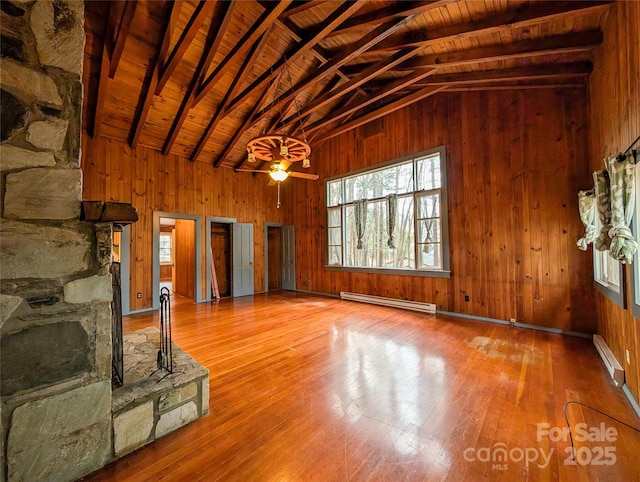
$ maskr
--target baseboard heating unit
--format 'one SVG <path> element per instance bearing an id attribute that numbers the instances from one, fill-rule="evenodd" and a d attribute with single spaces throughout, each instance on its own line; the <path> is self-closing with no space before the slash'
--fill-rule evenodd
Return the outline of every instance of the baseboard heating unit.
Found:
<path id="1" fill-rule="evenodd" d="M 602 359 L 616 386 L 621 386 L 624 382 L 624 370 L 604 340 L 600 335 L 593 335 L 593 342 Z"/>
<path id="2" fill-rule="evenodd" d="M 366 303 L 417 311 L 433 314 L 436 313 L 436 304 L 405 300 L 369 295 L 347 292 L 341 292 L 340 295 L 341 299 Z"/>

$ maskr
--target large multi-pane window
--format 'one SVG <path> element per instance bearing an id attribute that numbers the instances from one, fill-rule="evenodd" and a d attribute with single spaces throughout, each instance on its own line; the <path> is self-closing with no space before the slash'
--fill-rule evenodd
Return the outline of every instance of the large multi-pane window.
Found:
<path id="1" fill-rule="evenodd" d="M 447 216 L 444 147 L 379 166 L 328 179 L 326 183 L 327 225 L 327 266 L 332 267 L 448 273 Z"/>

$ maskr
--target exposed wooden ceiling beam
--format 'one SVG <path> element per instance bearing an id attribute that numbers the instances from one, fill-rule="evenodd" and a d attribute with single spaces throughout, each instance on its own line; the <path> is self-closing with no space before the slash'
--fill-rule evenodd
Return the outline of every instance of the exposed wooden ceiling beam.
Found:
<path id="1" fill-rule="evenodd" d="M 586 31 L 554 36 L 533 40 L 528 40 L 506 45 L 498 45 L 417 57 L 402 64 L 397 68 L 402 69 L 413 70 L 417 68 L 429 68 L 447 66 L 469 65 L 482 62 L 523 58 L 530 58 L 549 55 L 566 54 L 572 54 L 589 51 L 601 44 L 603 37 L 601 32 L 597 30 Z"/>
<path id="2" fill-rule="evenodd" d="M 290 32 L 296 42 L 301 42 L 304 34 L 291 20 L 287 19 L 279 20 L 281 26 Z M 309 52 L 323 65 L 326 64 L 329 60 L 326 50 L 316 44 Z M 335 69 L 335 74 L 343 80 L 347 81 L 350 79 L 341 71 L 342 67 Z"/>
<path id="3" fill-rule="evenodd" d="M 522 41 L 504 45 L 495 45 L 415 57 L 389 70 L 398 72 L 411 71 L 422 68 L 427 69 L 438 67 L 469 65 L 491 61 L 525 58 L 532 58 L 549 55 L 574 54 L 589 52 L 601 43 L 603 37 L 601 31 L 597 30 L 578 32 Z M 355 76 L 375 63 L 367 63 L 365 64 L 356 64 L 343 67 L 344 72 L 351 76 Z"/>
<path id="4" fill-rule="evenodd" d="M 292 91 L 298 93 L 319 81 L 327 75 L 334 72 L 343 65 L 352 60 L 365 51 L 369 49 L 378 42 L 382 40 L 404 26 L 413 17 L 411 16 L 399 20 L 395 19 L 378 27 L 344 50 L 318 69 L 310 73 L 293 87 Z M 270 110 L 279 106 L 295 96 L 291 91 L 282 95 L 265 108 L 261 115 L 262 116 L 266 115 Z"/>
<path id="5" fill-rule="evenodd" d="M 294 64 L 299 58 L 316 45 L 338 26 L 363 6 L 366 0 L 357 0 L 339 5 L 328 17 L 315 28 L 287 53 L 256 79 L 235 98 L 230 103 L 229 110 L 233 110 L 238 105 L 245 101 L 250 96 L 266 81 L 275 78 L 284 67 L 287 61 L 290 65 Z"/>
<path id="6" fill-rule="evenodd" d="M 322 96 L 334 89 L 343 79 L 335 75 L 324 87 L 318 95 Z M 300 118 L 300 122 L 297 123 L 297 125 L 293 126 L 293 134 L 296 135 L 303 132 L 303 127 L 308 123 L 312 116 L 310 115 L 303 118 Z M 352 103 L 355 98 L 361 95 L 366 96 L 366 94 L 360 90 L 354 92 L 353 96 L 346 102 L 346 105 Z M 282 112 L 282 115 L 279 120 L 283 125 L 282 127 L 284 128 L 284 122 L 283 124 L 284 115 L 288 112 L 289 108 L 286 111 Z M 304 129 L 306 135 L 306 126 Z"/>
<path id="7" fill-rule="evenodd" d="M 497 33 L 506 28 L 522 27 L 547 21 L 555 17 L 571 14 L 575 15 L 579 12 L 599 8 L 611 4 L 614 0 L 596 0 L 592 1 L 566 1 L 540 2 L 522 5 L 517 8 L 503 12 L 471 22 L 466 21 L 455 24 L 439 27 L 426 31 L 415 31 L 399 33 L 377 44 L 371 51 L 394 50 L 410 47 L 424 47 L 435 42 L 440 42 L 448 38 L 460 39 L 469 36 L 475 36 L 479 34 Z"/>
<path id="8" fill-rule="evenodd" d="M 267 31 L 262 34 L 254 43 L 251 47 L 241 66 L 229 88 L 224 95 L 223 99 L 219 103 L 204 132 L 190 157 L 191 162 L 195 161 L 200 154 L 209 140 L 215 129 L 224 116 L 224 113 L 244 76 L 247 69 L 253 62 L 255 58 L 262 50 L 269 36 Z"/>
<path id="9" fill-rule="evenodd" d="M 244 117 L 242 124 L 234 133 L 232 137 L 226 145 L 222 152 L 217 157 L 214 162 L 214 167 L 219 167 L 245 132 L 252 124 L 256 113 L 273 86 L 273 79 L 266 87 L 258 98 L 258 100 L 250 112 Z M 240 168 L 246 161 L 246 156 L 239 165 Z"/>
<path id="10" fill-rule="evenodd" d="M 524 67 L 508 69 L 497 69 L 464 73 L 433 75 L 423 80 L 414 83 L 412 87 L 425 87 L 429 85 L 444 85 L 475 84 L 499 81 L 536 80 L 542 80 L 564 78 L 575 78 L 578 76 L 588 76 L 594 66 L 589 62 L 575 62 L 567 63 Z"/>
<path id="11" fill-rule="evenodd" d="M 213 18 L 205 43 L 205 47 L 198 65 L 170 129 L 164 144 L 162 152 L 165 156 L 171 151 L 181 129 L 193 104 L 197 90 L 204 78 L 209 67 L 230 24 L 233 13 L 235 2 L 217 2 L 216 10 L 214 11 Z"/>
<path id="12" fill-rule="evenodd" d="M 341 85 L 325 95 L 313 101 L 305 106 L 300 113 L 301 116 L 305 116 L 314 112 L 374 78 L 417 54 L 416 49 L 404 49 L 373 65 L 366 69 L 346 83 Z M 289 125 L 296 119 L 292 116 L 284 121 L 285 126 Z"/>
<path id="13" fill-rule="evenodd" d="M 417 55 L 421 52 L 423 45 L 419 45 L 403 49 L 387 58 L 368 67 L 350 80 L 325 96 L 316 99 L 305 106 L 300 115 L 305 116 L 312 113 L 340 97 L 348 92 L 392 68 Z M 532 11 L 528 8 L 516 18 L 523 18 L 529 20 L 534 13 L 540 13 L 539 10 Z M 290 125 L 294 120 L 293 116 L 284 120 L 285 126 Z M 498 16 L 501 22 L 505 20 L 505 16 Z M 545 15 L 549 15 L 549 10 L 545 10 Z M 457 30 L 449 30 L 449 33 L 458 31 Z M 512 20 L 515 17 L 507 17 Z M 448 27 L 442 29 L 442 30 L 450 29 Z M 580 2 L 571 2 L 574 3 L 582 3 Z M 553 12 L 557 12 L 556 8 Z"/>
<path id="14" fill-rule="evenodd" d="M 277 19 L 284 10 L 293 0 L 280 0 L 273 8 L 265 10 L 262 14 L 240 40 L 236 43 L 231 51 L 214 70 L 207 79 L 203 81 L 195 99 L 195 104 L 199 103 L 208 93 L 222 76 L 231 69 L 235 61 L 269 28 Z"/>
<path id="15" fill-rule="evenodd" d="M 359 29 L 365 27 L 382 23 L 392 19 L 409 15 L 416 13 L 423 13 L 428 10 L 441 7 L 455 0 L 424 0 L 422 1 L 397 1 L 390 5 L 359 15 L 353 17 L 332 32 L 329 36 L 339 35 L 353 29 Z"/>
<path id="16" fill-rule="evenodd" d="M 448 87 L 446 92 L 459 92 L 482 91 L 515 90 L 546 89 L 571 88 L 573 89 L 585 87 L 585 83 L 570 81 L 568 82 L 559 82 L 544 84 L 538 83 L 529 85 L 521 83 L 516 83 L 493 85 L 482 84 L 474 85 L 461 85 Z"/>
<path id="17" fill-rule="evenodd" d="M 127 38 L 130 32 L 132 22 L 138 2 L 137 1 L 127 0 L 124 5 L 120 23 L 118 28 L 111 55 L 109 73 L 110 78 L 114 77 L 118 67 Z"/>
<path id="18" fill-rule="evenodd" d="M 383 116 L 417 102 L 446 89 L 446 86 L 428 86 L 410 95 L 401 98 L 360 116 L 347 123 L 341 125 L 321 137 L 323 141 L 339 135 L 345 132 L 349 131 Z"/>
<path id="19" fill-rule="evenodd" d="M 160 75 L 160 68 L 166 57 L 169 48 L 171 36 L 177 25 L 178 20 L 183 2 L 168 2 L 167 11 L 165 17 L 165 24 L 162 42 L 155 56 L 150 62 L 146 72 L 140 96 L 130 131 L 129 136 L 129 145 L 135 149 L 138 142 L 148 114 Z"/>
<path id="20" fill-rule="evenodd" d="M 164 87 L 194 39 L 207 17 L 210 17 L 216 2 L 209 2 L 205 0 L 201 0 L 176 44 L 170 54 L 167 60 L 161 68 L 160 77 L 156 89 L 155 94 L 159 96 Z"/>
<path id="21" fill-rule="evenodd" d="M 345 104 L 318 121 L 307 127 L 306 132 L 311 133 L 322 128 L 329 124 L 350 114 L 399 91 L 434 73 L 435 69 L 431 70 L 420 70 L 406 76 L 398 79 L 390 83 L 385 87 L 360 100 L 357 104 L 349 105 L 349 103 Z"/>

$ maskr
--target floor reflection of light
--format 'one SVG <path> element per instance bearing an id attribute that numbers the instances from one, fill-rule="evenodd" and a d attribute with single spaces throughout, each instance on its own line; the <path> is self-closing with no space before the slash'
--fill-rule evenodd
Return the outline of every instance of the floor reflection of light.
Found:
<path id="1" fill-rule="evenodd" d="M 397 454 L 416 457 L 430 463 L 448 467 L 450 460 L 446 450 L 438 440 L 421 436 L 418 431 L 425 423 L 433 406 L 430 402 L 433 393 L 446 387 L 446 365 L 443 359 L 432 354 L 422 354 L 416 345 L 399 342 L 388 337 L 365 334 L 350 330 L 340 330 L 334 326 L 331 333 L 331 352 L 337 362 L 333 370 L 333 392 L 329 394 L 329 405 L 334 414 L 348 424 L 362 423 L 380 427 L 380 439 L 388 442 Z"/>

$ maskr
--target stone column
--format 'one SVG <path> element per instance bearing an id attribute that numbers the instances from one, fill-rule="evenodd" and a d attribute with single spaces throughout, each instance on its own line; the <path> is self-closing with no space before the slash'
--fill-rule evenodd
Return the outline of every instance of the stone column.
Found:
<path id="1" fill-rule="evenodd" d="M 0 257 L 0 346 L 2 361 L 0 376 L 0 402 L 2 434 L 0 441 L 0 481 L 74 480 L 103 466 L 111 457 L 111 332 L 110 225 L 99 226 L 79 221 L 82 180 L 80 165 L 84 4 L 76 0 L 3 0 L 1 40 L 3 46 L 0 67 L 1 111 L 0 184 Z"/>

